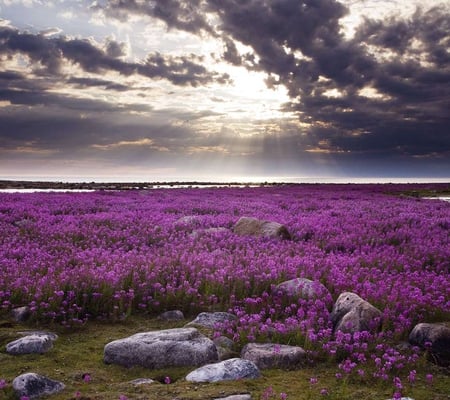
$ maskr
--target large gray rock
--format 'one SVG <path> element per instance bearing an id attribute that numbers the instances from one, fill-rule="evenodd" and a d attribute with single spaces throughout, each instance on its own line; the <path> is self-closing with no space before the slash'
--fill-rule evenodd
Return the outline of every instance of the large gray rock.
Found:
<path id="1" fill-rule="evenodd" d="M 239 394 L 237 395 L 232 395 L 224 397 L 216 398 L 213 399 L 215 400 L 251 400 L 252 398 L 250 394 Z"/>
<path id="2" fill-rule="evenodd" d="M 414 327 L 409 336 L 409 341 L 411 344 L 419 346 L 423 348 L 429 348 L 429 352 L 431 359 L 440 365 L 446 366 L 450 366 L 450 330 L 449 323 L 419 323 Z"/>
<path id="3" fill-rule="evenodd" d="M 229 323 L 237 319 L 236 315 L 226 312 L 202 312 L 192 321 L 185 325 L 188 326 L 199 326 L 208 328 L 213 329 L 219 324 Z"/>
<path id="4" fill-rule="evenodd" d="M 252 361 L 260 369 L 271 369 L 275 368 L 289 370 L 297 369 L 302 367 L 306 360 L 306 352 L 301 347 L 268 343 L 250 343 L 245 345 L 241 352 L 241 358 Z"/>
<path id="5" fill-rule="evenodd" d="M 237 234 L 242 236 L 246 235 L 266 237 L 286 239 L 291 239 L 291 235 L 286 227 L 280 223 L 268 221 L 250 217 L 241 217 L 233 227 L 233 232 Z"/>
<path id="6" fill-rule="evenodd" d="M 348 333 L 352 333 L 362 331 L 369 331 L 373 332 L 379 330 L 381 326 L 382 315 L 381 311 L 354 293 L 348 292 L 344 292 L 339 296 L 334 305 L 330 317 L 335 331 L 340 331 Z"/>
<path id="7" fill-rule="evenodd" d="M 104 362 L 110 364 L 118 364 L 126 367 L 139 366 L 154 369 L 160 369 L 168 367 L 187 366 L 198 366 L 219 360 L 216 347 L 212 341 L 203 335 L 194 328 L 177 328 L 158 331 L 139 333 L 123 339 L 113 341 L 107 344 L 104 349 Z"/>
<path id="8" fill-rule="evenodd" d="M 6 347 L 6 353 L 13 355 L 29 354 L 36 353 L 41 354 L 45 353 L 50 350 L 53 346 L 53 341 L 56 338 L 50 334 L 41 333 L 40 331 L 36 333 L 32 333 L 25 336 L 7 344 Z"/>
<path id="9" fill-rule="evenodd" d="M 17 332 L 17 334 L 24 337 L 33 335 L 36 336 L 43 336 L 48 337 L 53 341 L 57 340 L 58 339 L 58 335 L 52 332 L 47 331 L 35 330 L 29 330 L 25 331 L 21 331 Z"/>
<path id="10" fill-rule="evenodd" d="M 230 380 L 249 379 L 259 378 L 260 373 L 256 365 L 251 361 L 238 358 L 234 358 L 213 364 L 208 364 L 193 371 L 186 376 L 186 380 L 192 382 L 214 382 Z"/>
<path id="11" fill-rule="evenodd" d="M 12 383 L 13 388 L 19 398 L 22 397 L 27 397 L 31 399 L 36 399 L 42 396 L 50 395 L 55 394 L 63 390 L 66 387 L 63 383 L 50 379 L 44 376 L 33 373 L 25 373 L 15 378 Z"/>
<path id="12" fill-rule="evenodd" d="M 275 288 L 275 292 L 291 296 L 305 299 L 322 298 L 332 298 L 327 288 L 321 283 L 317 281 L 313 281 L 306 278 L 295 278 L 278 284 Z"/>

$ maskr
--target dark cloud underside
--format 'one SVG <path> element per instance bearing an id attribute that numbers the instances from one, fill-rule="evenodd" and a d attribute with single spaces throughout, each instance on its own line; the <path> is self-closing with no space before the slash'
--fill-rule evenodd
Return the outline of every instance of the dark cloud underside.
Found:
<path id="1" fill-rule="evenodd" d="M 351 162 L 394 165 L 396 160 L 404 170 L 410 161 L 424 166 L 428 159 L 435 170 L 450 166 L 450 6 L 448 2 L 433 8 L 425 6 L 406 18 L 400 15 L 378 20 L 366 16 L 352 34 L 345 31 L 343 22 L 352 10 L 337 0 L 106 0 L 94 2 L 86 12 L 103 17 L 105 22 L 132 23 L 138 18 L 150 24 L 161 20 L 171 33 L 179 33 L 177 55 L 182 49 L 182 34 L 196 35 L 203 40 L 214 40 L 223 46 L 222 54 L 212 54 L 209 59 L 187 52 L 178 56 L 155 50 L 138 60 L 129 58 L 127 45 L 109 37 L 101 43 L 85 38 L 60 35 L 59 27 L 40 33 L 24 32 L 3 22 L 0 29 L 0 152 L 47 150 L 67 155 L 72 151 L 80 156 L 87 154 L 113 159 L 122 157 L 133 164 L 148 157 L 163 163 L 163 159 L 173 161 L 178 153 L 201 159 L 196 149 L 202 150 L 208 162 L 218 155 L 242 160 L 246 157 L 262 167 L 265 162 L 283 162 L 293 168 L 298 159 L 307 164 L 315 158 L 333 160 L 351 170 Z M 298 119 L 290 125 L 280 119 L 243 121 L 254 128 L 252 135 L 227 134 L 227 115 L 209 110 L 195 113 L 195 104 L 187 103 L 199 93 L 207 93 L 213 105 L 225 105 L 234 101 L 225 92 L 201 92 L 206 85 L 227 85 L 232 81 L 228 74 L 214 71 L 211 60 L 232 66 L 262 73 L 269 88 L 286 88 L 289 100 L 280 111 Z M 168 108 L 169 101 L 159 103 L 150 101 L 152 94 L 148 84 L 163 80 L 164 91 L 185 95 L 186 104 L 175 104 L 176 112 Z M 165 111 L 157 110 L 156 104 L 164 104 Z M 236 109 L 243 109 L 246 105 L 236 103 Z M 209 120 L 202 126 L 199 120 Z"/>
<path id="2" fill-rule="evenodd" d="M 335 150 L 362 151 L 379 150 L 413 155 L 435 152 L 448 154 L 450 148 L 449 121 L 450 77 L 450 16 L 448 4 L 425 11 L 418 10 L 410 19 L 392 18 L 382 21 L 366 18 L 352 38 L 344 37 L 340 22 L 349 10 L 336 0 L 279 0 L 263 1 L 213 0 L 192 2 L 182 0 L 145 2 L 121 0 L 107 2 L 106 10 L 111 15 L 126 17 L 133 14 L 148 15 L 162 20 L 171 28 L 200 33 L 212 31 L 214 27 L 208 24 L 207 13 L 218 16 L 220 21 L 214 32 L 222 37 L 224 42 L 223 58 L 229 63 L 263 71 L 269 75 L 267 81 L 270 86 L 285 85 L 293 102 L 285 110 L 297 111 L 301 120 L 315 125 L 311 131 L 317 138 L 317 143 L 326 140 Z M 235 40 L 253 48 L 253 54 L 239 54 Z M 372 94 L 364 94 L 364 88 L 372 90 Z M 329 96 L 333 89 L 339 96 Z"/>

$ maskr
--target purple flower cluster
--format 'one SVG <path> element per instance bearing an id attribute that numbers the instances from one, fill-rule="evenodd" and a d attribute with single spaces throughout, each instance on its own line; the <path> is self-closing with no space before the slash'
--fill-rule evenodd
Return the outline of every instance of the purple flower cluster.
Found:
<path id="1" fill-rule="evenodd" d="M 188 315 L 207 310 L 231 311 L 237 315 L 237 321 L 217 327 L 220 332 L 242 343 L 265 338 L 303 346 L 312 356 L 334 358 L 339 362 L 340 374 L 363 377 L 365 366 L 372 365 L 378 378 L 391 380 L 403 370 L 405 380 L 417 360 L 417 352 L 403 353 L 392 348 L 377 348 L 387 341 L 406 338 L 415 323 L 448 318 L 450 309 L 449 248 L 450 204 L 440 201 L 411 198 L 385 194 L 386 186 L 328 185 L 290 185 L 281 187 L 249 188 L 183 189 L 117 192 L 72 193 L 0 194 L 0 311 L 7 312 L 17 306 L 29 305 L 33 319 L 73 327 L 93 318 L 117 320 L 142 310 L 153 315 L 176 307 Z M 344 291 L 354 292 L 383 311 L 383 325 L 381 334 L 358 333 L 333 335 L 329 314 L 333 300 Z M 291 241 L 234 235 L 231 229 L 240 216 L 250 216 L 284 223 L 293 237 Z M 331 292 L 318 298 L 294 299 L 274 293 L 275 284 L 301 276 L 321 283 Z M 398 191 L 406 188 L 389 185 L 389 191 Z M 230 228 L 226 230 L 210 230 L 219 227 Z"/>

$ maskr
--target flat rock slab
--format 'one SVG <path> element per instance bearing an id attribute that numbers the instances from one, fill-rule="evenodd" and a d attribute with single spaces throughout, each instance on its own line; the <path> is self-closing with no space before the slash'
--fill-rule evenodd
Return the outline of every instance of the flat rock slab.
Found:
<path id="1" fill-rule="evenodd" d="M 250 394 L 239 394 L 237 395 L 232 395 L 224 397 L 216 398 L 213 399 L 215 400 L 252 400 L 252 398 Z"/>
<path id="2" fill-rule="evenodd" d="M 17 334 L 24 337 L 33 335 L 34 336 L 43 336 L 48 337 L 53 341 L 57 340 L 58 339 L 58 335 L 52 332 L 47 331 L 33 330 L 29 330 L 25 331 L 21 331 L 17 332 Z"/>
<path id="3" fill-rule="evenodd" d="M 53 341 L 55 340 L 52 335 L 40 334 L 30 334 L 25 336 L 7 344 L 6 347 L 6 353 L 13 355 L 32 354 L 34 353 L 41 354 L 45 353 L 50 350 L 53 346 Z"/>
<path id="4" fill-rule="evenodd" d="M 253 362 L 239 358 L 235 358 L 212 364 L 208 364 L 193 371 L 186 376 L 186 380 L 192 382 L 213 382 L 246 379 L 252 379 L 260 377 L 260 373 L 258 368 Z"/>
<path id="5" fill-rule="evenodd" d="M 269 369 L 276 368 L 290 370 L 301 368 L 304 364 L 306 360 L 306 353 L 303 348 L 296 346 L 283 345 L 270 343 L 249 343 L 242 348 L 241 357 L 244 359 L 252 361 L 259 369 Z"/>
<path id="6" fill-rule="evenodd" d="M 226 312 L 202 312 L 192 321 L 185 325 L 188 326 L 195 326 L 195 325 L 213 329 L 219 324 L 229 323 L 237 319 L 236 315 Z"/>
<path id="7" fill-rule="evenodd" d="M 295 278 L 278 284 L 275 288 L 275 292 L 283 294 L 290 296 L 295 297 L 306 299 L 323 298 L 331 298 L 330 292 L 328 290 L 323 284 L 317 281 L 313 281 L 306 278 Z"/>
<path id="8" fill-rule="evenodd" d="M 104 362 L 108 364 L 118 364 L 126 367 L 139 366 L 152 369 L 160 369 L 168 367 L 189 366 L 198 366 L 219 360 L 216 347 L 212 341 L 203 335 L 194 328 L 178 328 L 158 331 L 139 333 L 123 339 L 116 340 L 107 344 L 104 349 Z"/>
<path id="9" fill-rule="evenodd" d="M 381 326 L 382 315 L 381 311 L 373 306 L 368 302 L 364 300 L 356 294 L 351 292 L 344 292 L 339 296 L 334 305 L 330 317 L 335 331 L 340 331 L 348 333 L 367 331 L 373 332 L 378 330 Z"/>
<path id="10" fill-rule="evenodd" d="M 285 239 L 290 240 L 291 236 L 287 228 L 283 225 L 279 223 L 270 221 L 262 220 L 256 218 L 250 217 L 241 217 L 236 223 L 233 228 L 233 232 L 238 235 L 243 236 L 251 236 L 264 237 Z"/>
<path id="11" fill-rule="evenodd" d="M 31 399 L 36 399 L 42 396 L 50 395 L 55 394 L 63 390 L 65 386 L 62 382 L 56 381 L 35 373 L 25 373 L 15 378 L 12 383 L 13 388 L 19 398 L 23 397 L 27 397 Z"/>
<path id="12" fill-rule="evenodd" d="M 419 346 L 423 348 L 427 348 L 427 343 L 429 343 L 429 348 L 431 359 L 441 366 L 450 366 L 450 328 L 448 324 L 442 323 L 419 323 L 414 327 L 409 336 L 409 341 L 411 344 Z"/>

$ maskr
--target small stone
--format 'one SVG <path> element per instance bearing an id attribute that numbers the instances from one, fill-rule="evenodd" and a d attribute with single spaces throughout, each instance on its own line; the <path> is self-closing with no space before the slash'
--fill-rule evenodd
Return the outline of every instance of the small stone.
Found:
<path id="1" fill-rule="evenodd" d="M 186 380 L 192 382 L 213 382 L 244 379 L 252 379 L 260 377 L 260 373 L 256 365 L 251 361 L 238 358 L 234 358 L 213 364 L 208 364 L 193 371 L 186 376 Z"/>
<path id="2" fill-rule="evenodd" d="M 407 397 L 402 397 L 399 399 L 396 399 L 398 400 L 414 400 L 413 398 Z M 386 399 L 389 400 L 396 400 L 395 398 L 391 398 L 393 399 Z"/>
<path id="3" fill-rule="evenodd" d="M 31 399 L 36 399 L 42 396 L 48 395 L 55 394 L 63 390 L 66 387 L 63 383 L 50 379 L 44 376 L 33 373 L 26 373 L 17 377 L 13 380 L 12 385 L 18 397 L 28 397 Z"/>
<path id="4" fill-rule="evenodd" d="M 45 353 L 50 350 L 53 346 L 53 340 L 49 336 L 41 335 L 28 335 L 7 344 L 6 347 L 6 353 L 13 355 L 30 354 L 35 353 L 41 354 Z"/>
<path id="5" fill-rule="evenodd" d="M 283 225 L 279 223 L 270 221 L 260 220 L 256 218 L 250 217 L 241 217 L 233 227 L 233 232 L 238 235 L 243 236 L 247 236 L 247 235 L 260 237 L 264 237 L 284 239 L 290 240 L 291 236 L 287 228 Z"/>
<path id="6" fill-rule="evenodd" d="M 178 310 L 171 310 L 165 312 L 160 315 L 159 314 L 159 319 L 167 321 L 177 321 L 184 320 L 184 315 L 182 311 Z"/>
<path id="7" fill-rule="evenodd" d="M 222 361 L 236 356 L 235 352 L 233 351 L 234 343 L 232 340 L 224 336 L 220 336 L 214 339 L 213 340 L 214 344 L 216 345 L 219 357 L 219 360 Z"/>
<path id="8" fill-rule="evenodd" d="M 409 341 L 412 345 L 416 345 L 426 349 L 429 345 L 430 358 L 440 366 L 450 366 L 450 328 L 449 323 L 419 323 L 414 327 L 409 336 Z"/>
<path id="9" fill-rule="evenodd" d="M 331 295 L 326 287 L 321 283 L 317 281 L 313 281 L 306 278 L 295 278 L 278 284 L 275 288 L 275 292 L 281 293 L 290 296 L 306 299 L 311 299 L 316 298 L 327 299 L 331 302 Z"/>
<path id="10" fill-rule="evenodd" d="M 290 370 L 301 368 L 304 364 L 306 360 L 306 353 L 303 348 L 296 346 L 283 345 L 270 343 L 249 343 L 242 348 L 241 357 L 251 361 L 260 369 L 271 369 L 276 368 Z"/>
<path id="11" fill-rule="evenodd" d="M 27 321 L 31 314 L 30 308 L 28 306 L 24 306 L 22 307 L 14 308 L 11 312 L 13 319 L 17 322 L 23 322 Z"/>
<path id="12" fill-rule="evenodd" d="M 137 378 L 139 379 L 135 379 L 131 381 L 130 380 L 130 384 L 134 385 L 135 386 L 145 385 L 158 383 L 160 383 L 149 378 Z"/>
<path id="13" fill-rule="evenodd" d="M 214 329 L 218 324 L 222 324 L 232 322 L 236 320 L 237 318 L 235 315 L 227 312 L 202 312 L 192 321 L 184 326 L 195 326 L 195 325 L 207 328 Z"/>

